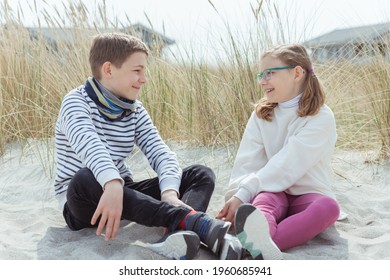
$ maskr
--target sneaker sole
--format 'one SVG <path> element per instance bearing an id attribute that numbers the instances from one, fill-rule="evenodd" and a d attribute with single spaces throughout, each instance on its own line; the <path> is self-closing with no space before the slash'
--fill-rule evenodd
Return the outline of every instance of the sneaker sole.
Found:
<path id="1" fill-rule="evenodd" d="M 217 231 L 218 236 L 216 238 L 214 242 L 214 245 L 213 243 L 211 247 L 209 243 L 208 245 L 209 249 L 211 249 L 212 252 L 216 254 L 218 254 L 220 251 L 221 250 L 224 239 L 225 236 L 229 229 L 231 225 L 231 223 L 229 222 L 224 222 L 223 226 L 217 229 L 214 230 Z"/>
<path id="2" fill-rule="evenodd" d="M 266 260 L 283 260 L 283 255 L 277 246 L 273 241 L 270 235 L 268 222 L 262 213 L 257 208 L 250 204 L 242 204 L 238 209 L 235 216 L 235 228 L 237 237 L 240 241 L 243 247 L 248 250 L 254 259 L 263 257 Z"/>
<path id="3" fill-rule="evenodd" d="M 231 236 L 227 236 L 231 234 L 226 234 L 226 236 L 224 239 L 224 243 L 221 250 L 220 256 L 220 260 L 240 260 L 242 255 L 242 246 L 240 242 L 237 237 Z"/>
<path id="4" fill-rule="evenodd" d="M 163 241 L 148 245 L 146 247 L 151 250 L 170 259 L 181 260 L 190 260 L 194 258 L 197 254 L 199 250 L 200 242 L 198 235 L 191 231 L 179 231 L 170 235 Z"/>

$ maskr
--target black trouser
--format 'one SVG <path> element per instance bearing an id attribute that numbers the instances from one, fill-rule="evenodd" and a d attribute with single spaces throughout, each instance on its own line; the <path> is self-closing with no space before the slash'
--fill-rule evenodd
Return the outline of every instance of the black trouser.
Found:
<path id="1" fill-rule="evenodd" d="M 161 201 L 161 197 L 158 178 L 149 179 L 139 182 L 134 182 L 129 178 L 125 178 L 122 219 L 133 221 L 146 226 L 159 226 L 166 227 L 171 231 L 175 231 L 183 218 L 191 211 L 185 207 L 177 207 Z M 69 184 L 67 192 L 67 201 L 64 207 L 63 215 L 69 228 L 73 230 L 78 230 L 89 227 L 97 227 L 100 219 L 93 225 L 91 225 L 91 219 L 96 209 L 103 192 L 101 185 L 97 182 L 92 172 L 87 168 L 83 168 L 76 173 Z M 211 169 L 200 165 L 193 165 L 183 170 L 183 174 L 179 191 L 181 200 L 192 208 L 197 211 L 206 212 L 215 184 L 215 175 Z"/>

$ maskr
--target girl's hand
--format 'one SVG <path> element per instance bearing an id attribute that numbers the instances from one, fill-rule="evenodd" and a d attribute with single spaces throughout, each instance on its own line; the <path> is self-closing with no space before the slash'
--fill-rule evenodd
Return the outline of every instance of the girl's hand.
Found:
<path id="1" fill-rule="evenodd" d="M 233 196 L 233 197 L 228 200 L 225 204 L 225 205 L 216 217 L 218 219 L 219 219 L 231 222 L 233 226 L 234 222 L 234 218 L 236 211 L 241 204 L 243 204 L 243 202 L 239 199 L 238 198 Z"/>

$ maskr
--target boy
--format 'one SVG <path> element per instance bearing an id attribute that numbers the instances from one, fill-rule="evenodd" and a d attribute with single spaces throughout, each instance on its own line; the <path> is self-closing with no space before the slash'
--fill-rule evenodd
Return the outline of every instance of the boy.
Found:
<path id="1" fill-rule="evenodd" d="M 140 89 L 147 82 L 145 74 L 147 64 L 148 50 L 145 44 L 135 37 L 120 33 L 108 33 L 95 36 L 90 51 L 89 60 L 93 77 L 88 78 L 85 84 L 69 92 L 63 100 L 56 126 L 56 151 L 58 159 L 55 182 L 55 193 L 63 209 L 63 216 L 70 229 L 77 230 L 88 227 L 97 227 L 96 234 L 100 236 L 105 229 L 105 240 L 115 239 L 122 219 L 130 220 L 146 226 L 160 226 L 168 228 L 169 233 L 159 242 L 150 246 L 151 249 L 170 258 L 179 259 L 191 259 L 196 255 L 200 242 L 205 243 L 214 253 L 219 254 L 222 241 L 231 223 L 210 218 L 204 214 L 208 206 L 215 182 L 215 176 L 211 169 L 197 164 L 181 171 L 175 156 L 162 140 L 145 109 L 137 99 Z M 158 177 L 140 182 L 133 181 L 131 172 L 124 162 L 136 144 L 147 158 Z"/>

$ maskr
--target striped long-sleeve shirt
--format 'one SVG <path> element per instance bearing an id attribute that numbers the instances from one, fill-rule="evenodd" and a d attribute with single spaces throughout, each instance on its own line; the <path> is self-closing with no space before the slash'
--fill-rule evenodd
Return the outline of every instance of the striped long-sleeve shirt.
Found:
<path id="1" fill-rule="evenodd" d="M 132 173 L 125 162 L 125 160 L 137 145 L 147 158 L 151 166 L 158 176 L 161 192 L 170 189 L 179 190 L 182 172 L 175 155 L 166 145 L 160 137 L 147 112 L 138 100 L 136 111 L 119 121 L 112 121 L 106 120 L 101 116 L 95 103 L 90 98 L 82 85 L 67 94 L 62 103 L 55 129 L 55 142 L 57 161 L 55 180 L 55 194 L 62 208 L 65 203 L 68 184 L 77 171 L 85 167 L 90 169 L 101 186 L 113 179 L 122 179 L 128 176 L 132 178 Z"/>

